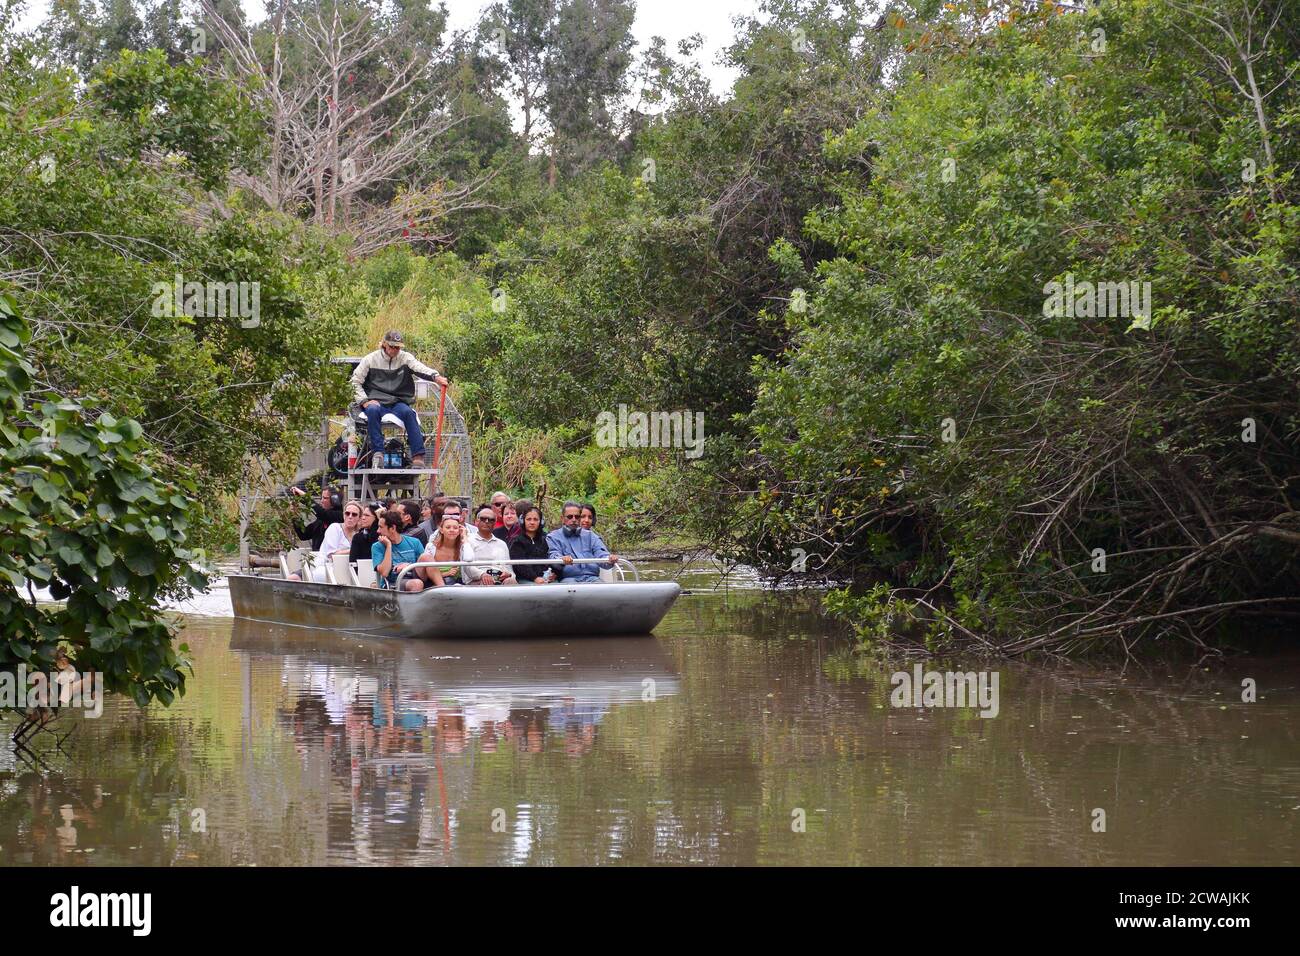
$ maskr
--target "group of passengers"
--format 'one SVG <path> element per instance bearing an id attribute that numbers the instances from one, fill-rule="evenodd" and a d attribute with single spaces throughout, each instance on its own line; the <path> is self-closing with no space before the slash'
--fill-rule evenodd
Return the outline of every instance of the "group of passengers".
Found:
<path id="1" fill-rule="evenodd" d="M 380 588 L 395 587 L 402 570 L 417 564 L 403 577 L 402 588 L 412 591 L 455 585 L 493 586 L 518 584 L 579 583 L 598 581 L 601 567 L 613 569 L 618 561 L 595 530 L 596 510 L 591 504 L 566 500 L 562 508 L 562 527 L 547 533 L 541 509 L 528 499 L 513 500 L 502 490 L 467 516 L 456 501 L 442 495 L 426 500 L 408 499 L 367 504 L 352 499 L 342 506 L 341 520 L 327 526 L 316 544 L 317 564 L 321 569 L 337 555 L 346 554 L 349 561 L 370 560 Z M 322 491 L 322 505 L 338 494 L 333 488 Z"/>
<path id="2" fill-rule="evenodd" d="M 411 565 L 427 565 L 412 568 L 402 579 L 402 588 L 416 592 L 428 587 L 591 582 L 599 580 L 600 567 L 613 568 L 618 563 L 595 530 L 596 512 L 591 504 L 565 501 L 561 527 L 547 534 L 541 509 L 525 498 L 514 501 L 502 490 L 470 515 L 463 514 L 458 503 L 442 495 L 423 501 L 408 499 L 369 504 L 354 500 L 343 503 L 337 489 L 324 487 L 318 504 L 312 504 L 316 519 L 298 533 L 309 540 L 317 554 L 313 578 L 324 580 L 324 568 L 338 555 L 347 554 L 349 562 L 371 560 L 380 587 L 396 587 L 399 575 Z M 410 446 L 413 468 L 425 468 L 425 443 L 419 420 L 411 405 L 415 398 L 417 377 L 447 388 L 447 378 L 406 351 L 400 331 L 386 331 L 377 349 L 360 359 L 351 377 L 356 406 L 366 426 L 370 450 L 377 452 L 383 447 L 382 418 L 391 414 L 400 421 Z M 292 491 L 306 495 L 300 486 Z"/>

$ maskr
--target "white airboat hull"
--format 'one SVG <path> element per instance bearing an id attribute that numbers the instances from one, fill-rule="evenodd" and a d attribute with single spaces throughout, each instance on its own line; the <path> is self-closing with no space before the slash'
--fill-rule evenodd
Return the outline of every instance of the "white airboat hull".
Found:
<path id="1" fill-rule="evenodd" d="M 228 579 L 235 616 L 245 619 L 384 637 L 464 639 L 479 638 L 649 634 L 662 619 L 682 590 L 676 582 L 645 582 L 443 587 L 414 593 L 353 586 L 291 581 L 282 578 L 232 574 Z"/>

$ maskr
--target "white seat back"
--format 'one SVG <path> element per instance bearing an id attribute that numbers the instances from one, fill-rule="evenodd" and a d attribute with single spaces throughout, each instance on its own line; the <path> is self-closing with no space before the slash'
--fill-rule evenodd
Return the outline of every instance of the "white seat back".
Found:
<path id="1" fill-rule="evenodd" d="M 377 580 L 373 567 L 373 563 L 371 559 L 361 559 L 356 562 L 355 581 L 359 586 L 368 587 L 377 587 Z"/>
<path id="2" fill-rule="evenodd" d="M 294 574 L 300 574 L 303 569 L 303 560 L 304 550 L 299 548 L 295 548 L 280 554 L 280 564 L 283 577 L 288 578 Z"/>
<path id="3" fill-rule="evenodd" d="M 312 568 L 316 566 L 316 552 L 309 548 L 291 548 L 279 556 L 279 572 L 288 579 L 290 575 L 300 575 L 304 581 L 312 580 Z M 320 579 L 321 575 L 317 573 L 316 578 Z"/>
<path id="4" fill-rule="evenodd" d="M 355 583 L 352 573 L 348 555 L 344 553 L 340 553 L 331 556 L 328 571 L 333 583 L 343 585 L 351 585 Z"/>

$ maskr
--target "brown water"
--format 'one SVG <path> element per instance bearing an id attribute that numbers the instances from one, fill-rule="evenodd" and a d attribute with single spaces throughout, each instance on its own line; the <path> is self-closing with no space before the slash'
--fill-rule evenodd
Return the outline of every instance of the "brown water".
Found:
<path id="1" fill-rule="evenodd" d="M 190 617 L 184 634 L 197 666 L 187 696 L 167 710 L 111 700 L 100 720 L 68 719 L 67 756 L 46 749 L 47 766 L 34 769 L 0 747 L 0 864 L 569 864 L 620 863 L 813 864 L 1297 864 L 1300 809 L 1300 658 L 1238 661 L 1216 667 L 1127 671 L 999 665 L 999 714 L 986 720 L 971 708 L 892 708 L 890 674 L 909 665 L 862 659 L 792 596 L 735 591 L 683 596 L 653 638 L 532 642 L 384 642 L 214 618 Z M 1244 677 L 1258 681 L 1259 701 L 1241 702 Z M 1093 832 L 1096 808 L 1105 810 L 1105 832 Z"/>

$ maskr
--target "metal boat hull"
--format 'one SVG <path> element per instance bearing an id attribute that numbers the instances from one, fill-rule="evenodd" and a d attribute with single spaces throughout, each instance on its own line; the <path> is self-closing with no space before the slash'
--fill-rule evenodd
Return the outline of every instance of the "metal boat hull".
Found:
<path id="1" fill-rule="evenodd" d="M 557 584 L 492 587 L 463 586 L 431 589 L 416 593 L 296 581 L 250 575 L 232 575 L 228 578 L 235 616 L 246 619 L 384 637 L 461 639 L 470 638 L 648 634 L 658 625 L 681 591 L 678 583 L 667 582 Z"/>

